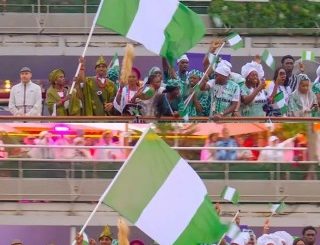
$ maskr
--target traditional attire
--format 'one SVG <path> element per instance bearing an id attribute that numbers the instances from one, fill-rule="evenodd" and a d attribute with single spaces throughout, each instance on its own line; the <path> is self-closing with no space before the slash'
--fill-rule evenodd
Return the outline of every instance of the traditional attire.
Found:
<path id="1" fill-rule="evenodd" d="M 299 74 L 299 82 L 295 91 L 289 96 L 288 111 L 290 116 L 303 117 L 313 116 L 312 115 L 312 110 L 313 106 L 318 104 L 317 98 L 315 94 L 312 91 L 311 85 L 312 86 L 310 79 L 306 76 L 308 75 L 301 74 L 300 76 Z M 299 90 L 299 86 L 301 82 L 306 80 L 309 81 L 309 90 L 306 94 L 302 94 Z"/>
<path id="2" fill-rule="evenodd" d="M 266 114 L 263 109 L 263 107 L 267 102 L 267 91 L 263 89 L 256 96 L 250 104 L 247 104 L 241 103 L 240 107 L 241 115 L 244 116 L 253 116 L 251 117 L 260 116 L 265 116 Z M 261 64 L 255 63 L 257 62 L 251 61 L 253 62 L 248 63 L 242 67 L 241 71 L 241 75 L 245 78 L 247 78 L 251 72 L 255 71 L 258 75 L 259 79 L 263 79 L 264 75 L 264 72 Z M 244 96 L 248 96 L 254 92 L 255 88 L 250 87 L 250 88 L 247 86 L 245 82 L 240 86 L 240 93 L 241 97 Z"/>
<path id="3" fill-rule="evenodd" d="M 195 93 L 194 95 L 199 102 L 202 108 L 202 112 L 197 111 L 196 107 L 193 100 L 192 98 L 191 100 L 186 110 L 187 110 L 188 115 L 192 117 L 199 116 L 209 116 L 210 106 L 210 96 L 208 91 L 195 91 Z M 203 74 L 201 71 L 197 70 L 191 70 L 189 73 L 189 75 L 188 80 L 189 80 L 191 76 L 196 76 L 200 79 L 202 78 Z M 186 94 L 188 95 L 192 89 L 190 83 L 190 81 L 188 81 L 188 84 L 186 90 Z"/>
<path id="4" fill-rule="evenodd" d="M 288 105 L 289 99 L 290 94 L 291 96 L 292 91 L 290 87 L 288 86 L 281 85 L 279 86 L 278 87 L 277 94 L 281 92 L 283 93 L 285 105 Z M 281 111 L 276 104 L 277 103 L 271 104 L 272 110 L 271 114 L 278 115 L 286 115 L 286 113 L 285 111 L 281 112 Z M 270 97 L 272 95 L 275 84 L 273 80 L 268 87 L 267 90 L 268 97 Z"/>
<path id="5" fill-rule="evenodd" d="M 73 116 L 80 115 L 81 113 L 81 100 L 77 97 L 75 89 L 73 92 L 70 99 L 64 102 L 64 104 L 59 104 L 59 102 L 63 99 L 68 96 L 68 89 L 63 87 L 63 91 L 59 91 L 55 88 L 54 83 L 61 74 L 65 75 L 64 74 L 64 71 L 60 69 L 57 69 L 52 71 L 49 75 L 49 80 L 52 84 L 47 91 L 46 96 L 46 104 L 47 104 L 50 115 L 55 116 L 66 116 L 68 115 Z"/>
<path id="6" fill-rule="evenodd" d="M 97 77 L 87 77 L 82 89 L 84 100 L 84 114 L 87 116 L 98 116 L 111 115 L 113 112 L 106 112 L 104 108 L 104 103 L 112 103 L 115 97 L 117 91 L 117 87 L 113 82 L 106 77 L 102 78 L 95 76 Z M 96 67 L 102 64 L 106 65 L 105 59 L 101 56 L 96 63 Z"/>
<path id="7" fill-rule="evenodd" d="M 41 116 L 42 108 L 42 94 L 40 86 L 30 81 L 26 83 L 22 82 L 12 87 L 10 93 L 9 103 L 8 107 L 10 112 L 15 116 Z"/>
<path id="8" fill-rule="evenodd" d="M 140 103 L 142 107 L 142 115 L 147 116 L 155 116 L 156 110 L 156 103 L 155 105 L 158 96 L 162 96 L 161 95 L 165 89 L 164 87 L 160 87 L 159 89 L 155 91 L 154 95 L 150 99 L 146 100 L 141 100 Z"/>
<path id="9" fill-rule="evenodd" d="M 174 100 L 169 100 L 168 97 L 167 93 L 174 90 L 175 89 L 179 88 L 179 81 L 178 81 L 174 79 L 170 79 L 172 80 L 168 80 L 166 87 L 162 94 L 158 97 L 156 103 L 155 101 L 156 107 L 156 115 L 159 116 L 173 116 L 174 112 L 178 112 L 180 107 L 183 102 L 181 96 L 179 96 L 173 99 Z"/>

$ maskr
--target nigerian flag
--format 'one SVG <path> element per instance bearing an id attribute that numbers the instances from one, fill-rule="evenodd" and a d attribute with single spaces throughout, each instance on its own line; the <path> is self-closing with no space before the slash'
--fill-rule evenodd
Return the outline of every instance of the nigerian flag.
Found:
<path id="1" fill-rule="evenodd" d="M 301 57 L 302 61 L 307 61 L 305 60 L 311 61 L 315 61 L 315 53 L 311 51 L 303 51 Z"/>
<path id="2" fill-rule="evenodd" d="M 116 52 L 112 59 L 111 64 L 111 68 L 115 68 L 119 70 L 120 70 L 120 64 L 119 60 L 118 55 Z"/>
<path id="3" fill-rule="evenodd" d="M 146 95 L 148 97 L 152 97 L 154 95 L 154 91 L 150 86 L 146 86 L 143 90 L 142 93 Z"/>
<path id="4" fill-rule="evenodd" d="M 283 91 L 281 91 L 275 95 L 274 98 L 274 103 L 275 109 L 279 109 L 281 112 L 281 114 L 285 114 L 287 111 L 288 107 L 285 100 Z"/>
<path id="5" fill-rule="evenodd" d="M 221 223 L 214 209 L 204 184 L 198 175 L 191 167 L 176 151 L 171 149 L 154 131 L 148 129 L 141 137 L 134 149 L 102 197 L 104 203 L 114 209 L 158 243 L 162 245 L 194 245 L 202 243 L 212 243 L 219 240 L 228 229 L 227 225 Z"/>
<path id="6" fill-rule="evenodd" d="M 97 20 L 97 24 L 103 27 L 108 28 L 126 37 L 142 44 L 149 50 L 168 59 L 172 63 L 177 58 L 196 45 L 199 40 L 204 36 L 206 28 L 201 18 L 194 12 L 177 0 L 169 0 L 165 1 L 153 0 L 101 0 L 103 1 L 100 13 Z M 156 18 L 155 15 L 156 13 L 159 13 Z"/>
<path id="7" fill-rule="evenodd" d="M 232 33 L 228 35 L 227 40 L 230 45 L 232 49 L 236 50 L 244 47 L 244 43 L 242 38 L 241 37 L 238 33 Z"/>
<path id="8" fill-rule="evenodd" d="M 85 235 L 87 234 L 83 232 L 82 236 L 83 234 L 83 240 L 82 245 L 89 245 L 89 240 L 87 235 Z"/>
<path id="9" fill-rule="evenodd" d="M 283 211 L 285 208 L 285 204 L 286 203 L 282 202 L 277 204 L 272 204 L 271 208 L 271 212 L 274 214 L 278 214 L 282 212 L 283 212 Z"/>
<path id="10" fill-rule="evenodd" d="M 275 70 L 275 64 L 276 66 L 275 60 L 270 52 L 269 52 L 266 48 L 262 54 L 262 59 L 266 64 L 268 66 L 273 70 Z"/>
<path id="11" fill-rule="evenodd" d="M 223 190 L 220 196 L 221 196 L 221 198 L 228 201 L 234 203 L 232 204 L 237 204 L 239 201 L 240 196 L 238 191 L 234 188 L 229 186 L 226 186 Z"/>

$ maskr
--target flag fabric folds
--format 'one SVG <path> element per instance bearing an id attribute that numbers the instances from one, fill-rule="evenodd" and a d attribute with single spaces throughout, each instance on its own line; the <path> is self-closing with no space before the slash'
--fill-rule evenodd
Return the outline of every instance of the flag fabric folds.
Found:
<path id="1" fill-rule="evenodd" d="M 271 209 L 272 214 L 278 214 L 282 212 L 283 212 L 283 211 L 285 208 L 285 204 L 286 203 L 282 202 L 277 204 L 272 204 Z"/>
<path id="2" fill-rule="evenodd" d="M 244 43 L 242 38 L 241 37 L 238 33 L 232 33 L 228 35 L 227 40 L 230 45 L 232 49 L 236 50 L 244 47 Z"/>
<path id="3" fill-rule="evenodd" d="M 264 52 L 262 54 L 262 59 L 266 64 L 268 66 L 273 70 L 275 70 L 275 61 L 272 55 L 268 50 L 264 50 Z"/>
<path id="4" fill-rule="evenodd" d="M 311 51 L 303 51 L 301 57 L 302 61 L 315 61 L 315 53 Z"/>
<path id="5" fill-rule="evenodd" d="M 239 197 L 240 197 L 239 193 L 236 189 L 232 187 L 226 186 L 223 190 L 221 194 L 221 198 L 228 201 L 234 203 L 232 204 L 237 204 L 239 201 Z"/>
<path id="6" fill-rule="evenodd" d="M 142 44 L 149 50 L 168 59 L 171 64 L 176 59 L 193 47 L 201 40 L 205 33 L 205 26 L 200 16 L 181 3 L 177 0 L 160 1 L 156 0 L 104 0 L 96 23 L 101 26 L 112 30 L 130 39 L 138 42 Z M 162 14 L 155 17 L 155 11 Z"/>
<path id="7" fill-rule="evenodd" d="M 274 100 L 275 109 L 279 109 L 281 112 L 281 114 L 285 114 L 287 112 L 288 108 L 288 107 L 285 100 L 283 91 L 281 91 L 275 95 Z"/>
<path id="8" fill-rule="evenodd" d="M 155 133 L 150 128 L 143 136 L 142 136 L 137 145 L 113 181 L 104 199 L 104 203 L 111 207 L 161 245 L 194 245 L 202 243 L 212 243 L 219 240 L 227 230 L 227 226 L 221 223 L 214 209 L 204 184 L 200 178 L 187 162 L 179 156 L 177 152 L 173 150 Z"/>

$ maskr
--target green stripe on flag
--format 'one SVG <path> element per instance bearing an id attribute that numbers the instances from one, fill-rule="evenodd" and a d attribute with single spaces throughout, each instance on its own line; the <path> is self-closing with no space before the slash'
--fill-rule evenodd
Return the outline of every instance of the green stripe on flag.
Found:
<path id="1" fill-rule="evenodd" d="M 315 53 L 311 51 L 304 51 L 303 50 L 302 55 L 301 57 L 302 61 L 307 61 L 305 60 L 310 61 L 315 61 Z"/>
<path id="2" fill-rule="evenodd" d="M 206 196 L 203 202 L 192 219 L 187 227 L 174 244 L 174 245 L 201 244 L 206 243 L 210 244 L 217 239 L 221 238 L 228 229 L 228 226 L 220 223 L 219 218 L 215 212 L 210 198 Z"/>
<path id="3" fill-rule="evenodd" d="M 140 0 L 100 0 L 104 2 L 102 6 L 101 11 L 97 20 L 97 25 L 110 29 L 126 37 L 126 35 L 130 28 L 135 16 L 139 6 Z"/>
<path id="4" fill-rule="evenodd" d="M 127 218 L 130 222 L 135 223 L 144 209 L 167 178 L 170 173 L 180 158 L 176 151 L 168 151 L 168 146 L 156 133 L 149 133 L 137 148 L 134 155 L 131 158 L 119 176 L 104 200 L 104 203 L 118 211 L 122 215 Z M 148 164 L 148 171 L 152 171 L 150 173 L 146 173 L 146 161 Z"/>
<path id="5" fill-rule="evenodd" d="M 244 47 L 244 43 L 242 38 L 241 37 L 238 33 L 230 33 L 227 37 L 228 42 L 230 45 L 232 49 L 236 50 Z"/>
<path id="6" fill-rule="evenodd" d="M 162 47 L 160 54 L 168 59 L 171 64 L 173 64 L 176 58 L 182 55 L 187 51 L 197 44 L 197 43 L 204 35 L 206 31 L 205 25 L 199 15 L 198 15 L 180 2 L 176 11 L 173 16 L 173 18 L 166 28 L 165 31 L 165 42 Z"/>
<path id="7" fill-rule="evenodd" d="M 278 204 L 272 204 L 271 208 L 271 212 L 274 214 L 277 214 L 282 213 L 286 206 L 284 202 L 282 202 Z"/>
<path id="8" fill-rule="evenodd" d="M 262 59 L 266 64 L 268 66 L 273 70 L 275 70 L 275 61 L 271 53 L 270 53 L 266 48 L 262 54 Z"/>
<path id="9" fill-rule="evenodd" d="M 240 196 L 238 191 L 234 188 L 232 187 L 226 186 L 223 190 L 221 194 L 221 198 L 228 201 L 232 202 L 233 204 L 237 204 L 239 201 Z"/>
<path id="10" fill-rule="evenodd" d="M 281 111 L 281 114 L 285 114 L 287 112 L 288 108 L 288 107 L 285 101 L 284 94 L 281 90 L 280 92 L 275 95 L 274 98 L 274 103 L 275 107 Z"/>

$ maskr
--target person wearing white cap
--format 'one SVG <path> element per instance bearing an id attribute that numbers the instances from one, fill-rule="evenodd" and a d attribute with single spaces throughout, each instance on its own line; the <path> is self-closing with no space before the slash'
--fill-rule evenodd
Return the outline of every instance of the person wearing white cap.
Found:
<path id="1" fill-rule="evenodd" d="M 272 233 L 273 236 L 277 236 L 281 241 L 283 245 L 292 245 L 294 240 L 293 238 L 288 232 L 284 231 L 279 231 Z"/>
<path id="2" fill-rule="evenodd" d="M 14 239 L 11 243 L 11 245 L 23 245 L 23 242 L 22 241 L 18 239 Z"/>
<path id="3" fill-rule="evenodd" d="M 262 68 L 261 64 L 254 61 L 246 64 L 242 67 L 241 71 L 241 75 L 245 78 L 245 82 L 240 85 L 241 103 L 240 110 L 242 116 L 265 116 L 266 114 L 263 109 L 263 107 L 267 102 L 267 92 L 265 89 L 265 81 L 263 80 L 264 72 Z"/>
<path id="4" fill-rule="evenodd" d="M 236 83 L 229 79 L 231 72 L 230 63 L 226 61 L 222 60 L 217 66 L 215 72 L 215 79 L 209 80 L 206 84 L 204 83 L 201 84 L 201 90 L 210 90 L 211 99 L 211 103 L 210 116 L 213 115 L 217 119 L 221 117 L 231 115 L 235 113 L 238 104 L 240 100 L 240 88 Z"/>
<path id="5" fill-rule="evenodd" d="M 282 245 L 282 243 L 280 239 L 278 237 L 271 234 L 265 234 L 263 235 L 257 239 L 257 245 Z"/>
<path id="6" fill-rule="evenodd" d="M 41 116 L 42 108 L 42 94 L 40 86 L 36 84 L 31 81 L 32 75 L 31 69 L 27 67 L 23 67 L 20 71 L 20 78 L 21 82 L 15 85 L 11 88 L 9 102 L 9 111 L 15 116 Z"/>

